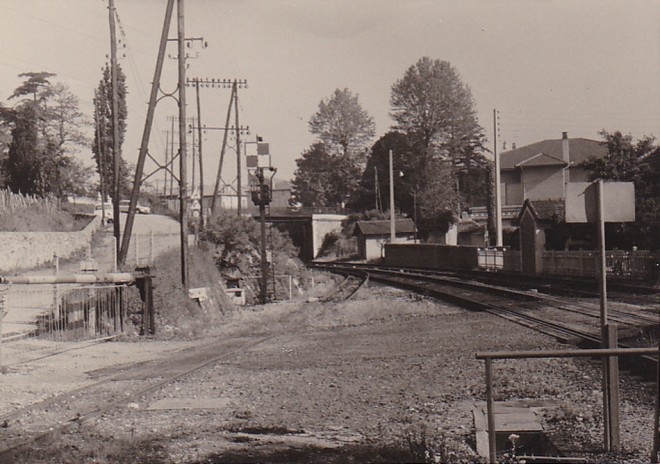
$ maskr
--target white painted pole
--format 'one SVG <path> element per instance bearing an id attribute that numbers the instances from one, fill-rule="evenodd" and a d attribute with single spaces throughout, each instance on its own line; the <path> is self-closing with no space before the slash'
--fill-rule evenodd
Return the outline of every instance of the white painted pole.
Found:
<path id="1" fill-rule="evenodd" d="M 136 234 L 135 237 L 135 265 L 138 266 L 139 266 L 139 234 Z"/>
<path id="2" fill-rule="evenodd" d="M 150 264 L 153 264 L 154 260 L 154 232 L 152 228 L 150 235 Z"/>
<path id="3" fill-rule="evenodd" d="M 390 241 L 392 244 L 395 240 L 396 233 L 395 226 L 395 221 L 394 210 L 395 206 L 394 201 L 394 186 L 393 163 L 393 155 L 392 150 L 389 150 L 389 179 L 390 187 L 389 191 L 390 195 Z"/>
<path id="4" fill-rule="evenodd" d="M 115 272 L 116 273 L 118 269 L 117 265 L 118 259 L 118 239 L 117 237 L 113 237 L 113 272 Z"/>
<path id="5" fill-rule="evenodd" d="M 498 114 L 495 108 L 493 112 L 494 118 L 494 147 L 495 191 L 496 235 L 496 246 L 501 247 L 503 246 L 502 228 L 502 214 L 501 191 L 500 168 L 500 161 L 497 148 L 497 135 L 498 127 L 497 118 Z"/>

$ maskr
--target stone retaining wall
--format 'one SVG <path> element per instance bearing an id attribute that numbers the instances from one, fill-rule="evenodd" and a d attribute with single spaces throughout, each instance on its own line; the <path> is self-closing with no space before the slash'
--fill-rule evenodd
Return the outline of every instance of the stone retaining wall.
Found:
<path id="1" fill-rule="evenodd" d="M 66 259 L 78 252 L 87 249 L 94 233 L 100 227 L 100 218 L 95 216 L 83 230 L 71 232 L 0 232 L 0 272 L 7 272 L 38 267 L 52 262 L 55 254 L 61 259 Z"/>

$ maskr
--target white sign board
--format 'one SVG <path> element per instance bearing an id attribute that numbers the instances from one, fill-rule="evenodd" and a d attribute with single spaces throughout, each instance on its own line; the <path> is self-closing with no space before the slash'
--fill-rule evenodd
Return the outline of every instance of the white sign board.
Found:
<path id="1" fill-rule="evenodd" d="M 191 208 L 194 211 L 199 211 L 201 208 L 200 204 L 198 200 L 194 200 L 192 203 Z"/>
<path id="2" fill-rule="evenodd" d="M 597 183 L 578 182 L 566 184 L 566 198 L 565 202 L 567 223 L 595 223 L 598 219 Z M 634 184 L 630 182 L 603 182 L 603 213 L 605 222 L 635 222 L 635 197 Z"/>

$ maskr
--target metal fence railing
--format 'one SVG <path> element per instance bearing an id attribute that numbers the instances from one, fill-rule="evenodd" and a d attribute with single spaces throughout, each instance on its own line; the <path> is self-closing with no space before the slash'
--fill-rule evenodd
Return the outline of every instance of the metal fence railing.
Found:
<path id="1" fill-rule="evenodd" d="M 658 276 L 660 261 L 660 255 L 646 250 L 635 250 L 631 251 L 621 250 L 607 250 L 606 255 L 606 267 L 608 276 L 630 279 L 644 279 L 653 278 Z M 597 273 L 597 253 L 593 251 L 543 251 L 542 258 L 543 273 L 555 275 L 591 277 L 595 277 Z"/>
<path id="2" fill-rule="evenodd" d="M 73 342 L 87 342 L 115 336 L 124 331 L 126 320 L 127 285 L 121 284 L 0 284 L 0 369 L 4 370 L 6 366 L 17 365 L 28 359 L 38 358 L 57 351 L 70 349 Z"/>
<path id="3" fill-rule="evenodd" d="M 3 339 L 24 338 L 36 338 L 67 341 L 91 339 L 121 333 L 123 329 L 125 316 L 125 285 L 90 284 L 86 285 L 52 284 L 1 285 L 0 294 L 4 294 L 2 301 L 7 315 L 4 319 Z"/>
<path id="4" fill-rule="evenodd" d="M 660 275 L 660 253 L 643 250 L 607 250 L 606 255 L 607 275 L 625 279 L 657 279 Z M 597 276 L 597 252 L 589 250 L 582 250 L 578 251 L 545 251 L 541 252 L 542 268 L 542 274 L 563 276 L 592 277 Z M 478 256 L 478 265 L 480 269 L 494 271 L 501 270 L 511 272 L 521 272 L 521 250 L 495 249 L 479 249 Z"/>

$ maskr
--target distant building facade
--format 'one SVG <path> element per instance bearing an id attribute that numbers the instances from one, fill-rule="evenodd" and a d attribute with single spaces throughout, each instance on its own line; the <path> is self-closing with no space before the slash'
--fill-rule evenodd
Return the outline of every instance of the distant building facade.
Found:
<path id="1" fill-rule="evenodd" d="M 602 158 L 607 154 L 607 146 L 599 141 L 583 138 L 569 139 L 567 132 L 563 132 L 561 139 L 545 140 L 500 153 L 500 184 L 502 204 L 502 221 L 506 246 L 507 236 L 511 245 L 517 246 L 517 242 L 511 244 L 510 240 L 518 241 L 517 230 L 519 223 L 521 210 L 525 202 L 531 202 L 530 206 L 536 206 L 544 211 L 549 204 L 554 208 L 563 208 L 563 203 L 566 197 L 566 184 L 587 181 L 588 173 L 579 165 L 591 157 Z M 470 209 L 470 217 L 479 224 L 485 224 L 487 220 L 487 207 L 474 207 Z M 559 221 L 564 218 L 559 214 Z"/>

